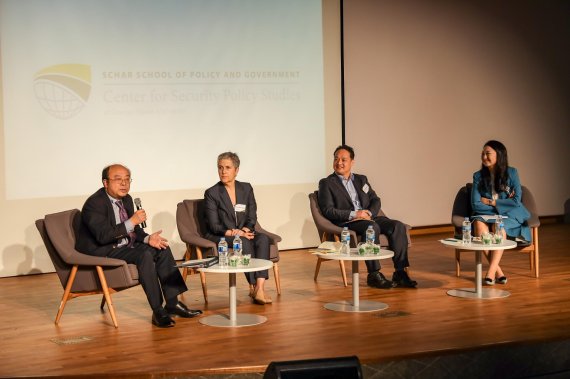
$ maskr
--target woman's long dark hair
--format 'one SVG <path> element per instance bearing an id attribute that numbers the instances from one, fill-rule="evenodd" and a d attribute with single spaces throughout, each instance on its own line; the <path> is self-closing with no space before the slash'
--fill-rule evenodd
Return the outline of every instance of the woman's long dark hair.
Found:
<path id="1" fill-rule="evenodd" d="M 509 177 L 508 174 L 508 160 L 507 149 L 501 142 L 494 140 L 490 140 L 484 144 L 483 148 L 487 146 L 491 148 L 496 152 L 497 160 L 494 171 L 494 183 L 491 183 L 491 175 L 489 169 L 482 164 L 481 168 L 482 180 L 482 185 L 484 189 L 491 193 L 493 189 L 498 193 L 509 190 L 507 185 Z"/>

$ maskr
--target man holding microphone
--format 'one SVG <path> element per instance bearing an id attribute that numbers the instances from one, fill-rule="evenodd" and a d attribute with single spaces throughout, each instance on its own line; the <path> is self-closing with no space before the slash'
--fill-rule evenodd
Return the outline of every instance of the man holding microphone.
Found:
<path id="1" fill-rule="evenodd" d="M 83 207 L 81 217 L 81 223 L 77 237 L 76 249 L 81 252 L 90 255 L 121 259 L 137 267 L 139 278 L 153 312 L 151 321 L 155 326 L 163 328 L 174 326 L 175 322 L 170 316 L 174 315 L 187 318 L 195 317 L 203 312 L 189 309 L 186 305 L 179 301 L 177 296 L 188 290 L 178 270 L 167 240 L 160 235 L 161 230 L 150 234 L 146 233 L 141 226 L 147 219 L 144 209 L 134 210 L 132 198 L 129 194 L 131 180 L 131 171 L 121 164 L 114 164 L 104 168 L 102 172 L 103 187 L 88 198 Z"/>

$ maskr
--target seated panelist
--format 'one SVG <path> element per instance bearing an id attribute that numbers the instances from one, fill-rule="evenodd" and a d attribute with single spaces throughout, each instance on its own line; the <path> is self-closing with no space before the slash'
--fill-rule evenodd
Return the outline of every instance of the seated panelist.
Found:
<path id="1" fill-rule="evenodd" d="M 152 310 L 152 324 L 161 328 L 174 326 L 175 322 L 170 316 L 190 318 L 199 315 L 201 311 L 188 309 L 186 305 L 178 300 L 178 295 L 185 292 L 187 288 L 175 262 L 167 240 L 160 235 L 161 231 L 147 234 L 140 225 L 148 219 L 144 209 L 134 210 L 133 201 L 129 193 L 131 181 L 131 171 L 126 167 L 117 163 L 103 168 L 102 179 L 103 186 L 86 200 L 81 213 L 81 222 L 76 241 L 76 249 L 85 254 L 120 259 L 137 266 L 140 281 Z"/>
<path id="2" fill-rule="evenodd" d="M 236 178 L 239 171 L 240 161 L 238 155 L 232 152 L 226 152 L 219 155 L 217 161 L 217 168 L 220 181 L 210 188 L 206 190 L 204 195 L 205 201 L 206 231 L 205 237 L 214 242 L 218 243 L 221 237 L 225 237 L 230 246 L 235 236 L 240 236 L 242 243 L 242 254 L 250 254 L 254 258 L 270 260 L 270 240 L 267 235 L 255 232 L 255 226 L 257 222 L 257 207 L 252 186 L 248 183 L 237 181 Z M 271 298 L 266 294 L 264 286 L 268 276 L 268 270 L 246 273 L 245 274 L 250 286 L 250 295 L 256 304 L 264 305 L 272 302 Z"/>
<path id="3" fill-rule="evenodd" d="M 402 287 L 413 288 L 417 287 L 417 282 L 411 279 L 405 269 L 409 266 L 408 257 L 408 241 L 405 225 L 400 221 L 377 215 L 381 207 L 380 199 L 368 181 L 367 176 L 352 173 L 355 154 L 352 147 L 345 145 L 341 145 L 334 150 L 333 173 L 319 182 L 318 199 L 319 206 L 325 218 L 338 226 L 344 227 L 353 230 L 365 241 L 367 227 L 372 226 L 375 232 L 375 244 L 379 243 L 380 232 L 387 236 L 390 250 L 394 251 L 393 261 L 395 269 L 391 282 L 380 271 L 380 260 L 369 260 L 365 261 L 368 271 L 367 284 L 372 287 L 387 289 L 394 287 Z"/>
<path id="4" fill-rule="evenodd" d="M 522 203 L 522 189 L 517 170 L 508 166 L 507 148 L 499 141 L 491 140 L 485 143 L 481 156 L 481 169 L 473 174 L 473 183 L 471 195 L 471 203 L 473 211 L 473 218 L 474 236 L 480 236 L 495 228 L 495 220 L 491 223 L 485 221 L 481 215 L 496 215 L 507 216 L 503 220 L 505 229 L 503 237 L 509 237 L 517 241 L 519 245 L 528 245 L 530 240 L 530 229 L 526 222 L 531 215 Z M 506 284 L 507 278 L 499 265 L 504 250 L 484 251 L 490 266 L 484 279 L 484 285 Z"/>

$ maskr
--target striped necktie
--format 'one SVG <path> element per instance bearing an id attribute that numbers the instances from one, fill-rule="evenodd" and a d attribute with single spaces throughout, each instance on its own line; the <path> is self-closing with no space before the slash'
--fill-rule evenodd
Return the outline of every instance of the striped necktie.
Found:
<path id="1" fill-rule="evenodd" d="M 126 210 L 121 200 L 119 200 L 114 203 L 119 207 L 119 212 L 120 222 L 123 223 L 129 218 Z M 128 247 L 133 247 L 134 242 L 136 237 L 136 233 L 134 231 L 129 233 L 129 240 Z"/>

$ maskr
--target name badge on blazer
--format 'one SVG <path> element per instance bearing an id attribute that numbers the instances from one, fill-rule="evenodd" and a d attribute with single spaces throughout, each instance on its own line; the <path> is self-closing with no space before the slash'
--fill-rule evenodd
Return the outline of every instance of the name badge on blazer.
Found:
<path id="1" fill-rule="evenodd" d="M 368 184 L 367 183 L 362 187 L 362 191 L 365 193 L 368 193 L 370 188 Z"/>
<path id="2" fill-rule="evenodd" d="M 245 212 L 246 208 L 246 205 L 244 204 L 236 204 L 234 207 L 234 211 L 237 212 Z"/>

